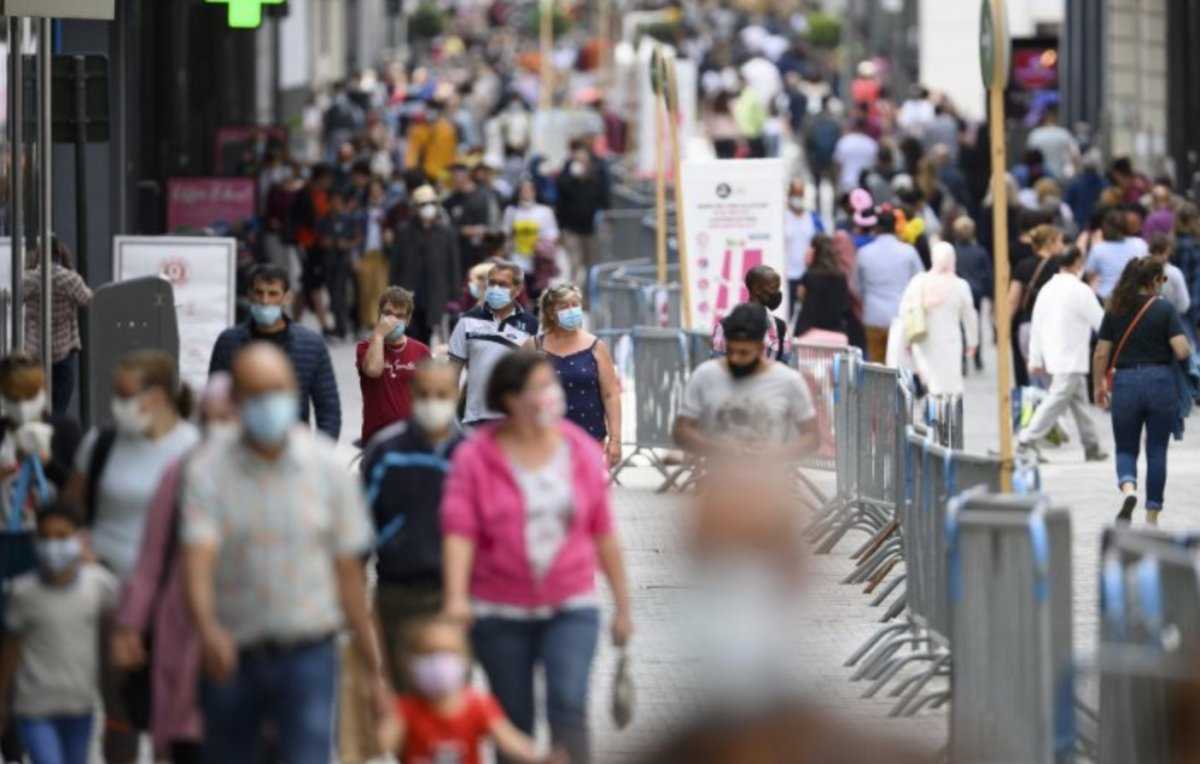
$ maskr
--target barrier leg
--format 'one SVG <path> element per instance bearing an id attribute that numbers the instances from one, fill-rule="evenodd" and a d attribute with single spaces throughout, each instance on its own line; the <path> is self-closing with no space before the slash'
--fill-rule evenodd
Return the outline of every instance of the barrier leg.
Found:
<path id="1" fill-rule="evenodd" d="M 942 654 L 931 650 L 930 652 L 911 655 L 897 660 L 893 660 L 886 670 L 879 678 L 861 697 L 866 698 L 872 698 L 907 665 L 922 661 L 930 661 L 936 663 Z"/>
<path id="2" fill-rule="evenodd" d="M 900 584 L 905 581 L 906 576 L 898 576 L 889 583 L 871 603 L 871 607 L 877 607 L 887 600 Z"/>
<path id="3" fill-rule="evenodd" d="M 915 701 L 930 681 L 941 673 L 944 669 L 948 671 L 950 665 L 951 657 L 948 653 L 942 655 L 940 659 L 936 662 L 925 672 L 917 676 L 915 681 L 907 690 L 901 699 L 888 716 L 895 717 L 912 714 L 907 712 L 908 707 Z M 906 686 L 902 684 L 898 690 L 902 690 Z M 913 708 L 911 713 L 915 713 L 917 709 Z"/>
<path id="4" fill-rule="evenodd" d="M 841 580 L 841 584 L 856 584 L 865 582 L 895 552 L 891 544 L 875 551 L 868 557 L 863 557 L 853 571 Z"/>
<path id="5" fill-rule="evenodd" d="M 899 616 L 906 609 L 906 592 L 896 600 L 885 614 L 880 621 L 885 623 Z M 904 580 L 902 576 L 900 581 Z"/>
<path id="6" fill-rule="evenodd" d="M 848 668 L 854 666 L 865 655 L 881 640 L 887 635 L 893 632 L 909 629 L 911 624 L 905 623 L 888 626 L 880 629 L 873 635 L 847 659 L 843 665 Z"/>
<path id="7" fill-rule="evenodd" d="M 865 543 L 851 555 L 851 559 L 860 559 L 865 556 L 871 556 L 881 546 L 899 530 L 899 521 L 893 518 L 879 533 Z"/>
<path id="8" fill-rule="evenodd" d="M 895 567 L 902 559 L 901 551 L 897 549 L 892 551 L 885 561 L 878 566 L 872 571 L 867 584 L 863 591 L 864 594 L 872 594 L 877 587 L 882 583 Z"/>

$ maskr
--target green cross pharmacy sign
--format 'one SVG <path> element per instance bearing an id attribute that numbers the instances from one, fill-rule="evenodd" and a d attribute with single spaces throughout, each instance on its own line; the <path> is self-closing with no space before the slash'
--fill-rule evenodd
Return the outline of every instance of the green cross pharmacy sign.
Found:
<path id="1" fill-rule="evenodd" d="M 262 17 L 262 5 L 281 4 L 286 0 L 204 0 L 209 4 L 228 4 L 228 25 L 233 28 L 256 28 L 261 25 Z"/>

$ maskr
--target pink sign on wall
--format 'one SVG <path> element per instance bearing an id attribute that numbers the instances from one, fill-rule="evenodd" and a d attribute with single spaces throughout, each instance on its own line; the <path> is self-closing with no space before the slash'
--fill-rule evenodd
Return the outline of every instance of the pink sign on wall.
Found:
<path id="1" fill-rule="evenodd" d="M 254 217 L 256 209 L 256 185 L 254 180 L 249 178 L 170 178 L 167 187 L 167 232 L 208 227 L 220 224 L 234 225 Z"/>

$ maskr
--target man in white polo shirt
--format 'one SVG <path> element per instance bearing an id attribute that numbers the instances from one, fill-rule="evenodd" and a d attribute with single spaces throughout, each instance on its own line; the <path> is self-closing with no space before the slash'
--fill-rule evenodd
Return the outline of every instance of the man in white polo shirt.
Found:
<path id="1" fill-rule="evenodd" d="M 497 262 L 490 270 L 483 303 L 462 315 L 449 341 L 449 359 L 461 370 L 466 368 L 466 402 L 463 418 L 464 427 L 474 426 L 504 416 L 486 407 L 486 392 L 489 378 L 496 363 L 505 355 L 519 348 L 538 331 L 537 319 L 521 307 L 517 300 L 523 288 L 524 274 L 520 266 L 510 262 Z"/>

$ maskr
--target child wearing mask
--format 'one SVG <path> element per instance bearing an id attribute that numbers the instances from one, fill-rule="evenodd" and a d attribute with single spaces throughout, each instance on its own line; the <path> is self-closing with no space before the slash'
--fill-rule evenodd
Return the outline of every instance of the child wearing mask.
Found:
<path id="1" fill-rule="evenodd" d="M 510 761 L 531 764 L 556 764 L 567 761 L 562 753 L 539 755 L 535 741 L 509 723 L 494 696 L 469 688 L 466 682 L 470 665 L 465 627 L 456 622 L 440 618 L 423 622 L 410 631 L 411 650 L 408 665 L 416 690 L 414 694 L 397 696 L 395 718 L 382 720 L 379 732 L 384 749 L 394 751 L 402 764 L 421 764 L 438 761 L 452 761 L 464 764 L 477 764 L 481 761 L 480 746 L 485 738 L 491 738 L 501 754 Z"/>
<path id="2" fill-rule="evenodd" d="M 93 711 L 99 699 L 99 629 L 102 616 L 117 606 L 118 580 L 100 565 L 83 561 L 79 513 L 73 505 L 61 503 L 42 509 L 38 514 L 36 547 L 39 569 L 14 580 L 5 611 L 6 634 L 0 659 L 0 717 L 15 716 L 16 726 L 33 764 L 86 764 L 92 735 Z"/>

